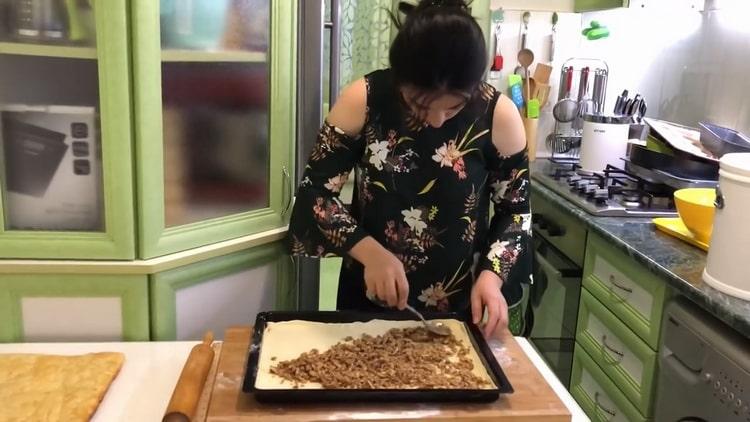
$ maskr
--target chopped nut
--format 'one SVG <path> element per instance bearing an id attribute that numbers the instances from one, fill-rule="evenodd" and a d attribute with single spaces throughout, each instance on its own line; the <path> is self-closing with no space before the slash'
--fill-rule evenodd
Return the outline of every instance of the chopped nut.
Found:
<path id="1" fill-rule="evenodd" d="M 441 337 L 431 334 L 422 327 L 401 329 L 391 329 L 384 335 L 373 337 L 366 334 L 357 339 L 348 337 L 322 353 L 315 349 L 304 353 L 295 359 L 280 362 L 271 367 L 271 373 L 296 384 L 317 383 L 328 389 L 355 389 L 359 388 L 380 389 L 474 389 L 489 385 L 488 381 L 479 377 L 472 372 L 474 366 L 469 356 L 470 350 L 453 335 Z"/>

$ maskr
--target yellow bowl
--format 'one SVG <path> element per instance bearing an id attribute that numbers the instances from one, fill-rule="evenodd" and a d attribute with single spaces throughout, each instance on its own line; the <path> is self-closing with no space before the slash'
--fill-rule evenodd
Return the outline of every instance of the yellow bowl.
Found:
<path id="1" fill-rule="evenodd" d="M 712 230 L 715 207 L 714 203 L 716 196 L 715 188 L 690 188 L 675 191 L 674 195 L 676 208 L 680 217 L 685 225 L 695 236 L 699 240 L 703 242 L 708 242 L 710 238 Z"/>

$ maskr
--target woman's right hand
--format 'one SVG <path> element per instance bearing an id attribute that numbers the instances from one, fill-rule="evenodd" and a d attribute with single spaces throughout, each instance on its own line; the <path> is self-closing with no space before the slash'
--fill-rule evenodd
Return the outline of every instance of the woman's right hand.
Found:
<path id="1" fill-rule="evenodd" d="M 364 265 L 364 276 L 368 294 L 374 295 L 379 299 L 385 302 L 390 306 L 403 310 L 406 306 L 409 293 L 409 287 L 403 264 L 389 251 L 372 238 L 368 236 L 356 244 L 350 251 L 350 255 Z"/>

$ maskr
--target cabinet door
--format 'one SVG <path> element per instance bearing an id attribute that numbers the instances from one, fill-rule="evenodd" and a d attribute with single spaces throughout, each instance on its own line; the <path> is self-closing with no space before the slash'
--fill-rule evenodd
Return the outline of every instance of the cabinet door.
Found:
<path id="1" fill-rule="evenodd" d="M 603 238 L 597 235 L 591 235 L 587 242 L 583 286 L 635 333 L 646 342 L 652 350 L 657 350 L 661 327 L 661 323 L 664 306 L 671 293 L 665 281 L 649 271 L 645 266 L 611 245 Z"/>
<path id="2" fill-rule="evenodd" d="M 0 171 L 0 258 L 129 259 L 135 257 L 132 190 L 129 49 L 125 0 L 100 1 L 93 9 L 89 2 L 77 1 L 44 2 L 25 0 L 0 4 Z"/>
<path id="3" fill-rule="evenodd" d="M 108 275 L 44 274 L 27 275 L 3 274 L 0 278 L 0 342 L 29 342 L 116 341 L 145 341 L 149 339 L 148 319 L 149 315 L 147 277 L 140 275 Z"/>
<path id="4" fill-rule="evenodd" d="M 592 295 L 584 289 L 581 295 L 581 302 L 576 340 L 580 345 L 596 362 L 599 366 L 641 413 L 650 416 L 653 396 L 654 382 L 657 376 L 656 365 L 657 353 L 649 348 L 641 339 L 626 327 L 623 323 Z"/>
<path id="5" fill-rule="evenodd" d="M 615 383 L 604 374 L 600 368 L 588 354 L 577 344 L 575 349 L 570 392 L 586 414 L 595 422 L 645 422 L 651 420 L 643 417 L 621 392 Z"/>
<path id="6" fill-rule="evenodd" d="M 290 257 L 283 254 L 283 246 L 278 242 L 170 270 L 151 276 L 151 293 L 153 340 L 197 340 L 202 338 L 205 331 L 212 330 L 217 338 L 221 338 L 226 328 L 238 325 L 252 325 L 258 312 L 276 310 L 290 310 L 296 308 L 296 290 Z"/>
<path id="7" fill-rule="evenodd" d="M 285 226 L 292 196 L 294 124 L 296 2 L 284 0 L 133 0 L 134 86 L 140 257 L 148 258 Z"/>

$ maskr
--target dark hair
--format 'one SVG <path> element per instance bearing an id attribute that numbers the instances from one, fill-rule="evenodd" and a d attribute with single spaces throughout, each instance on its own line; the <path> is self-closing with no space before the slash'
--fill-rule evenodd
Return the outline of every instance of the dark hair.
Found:
<path id="1" fill-rule="evenodd" d="M 415 6 L 401 1 L 399 9 L 407 15 L 403 22 L 396 20 L 396 25 L 399 30 L 390 48 L 389 55 L 390 64 L 395 82 L 400 85 L 408 84 L 425 91 L 450 91 L 472 93 L 481 80 L 487 65 L 487 55 L 484 37 L 481 29 L 470 13 L 469 6 L 465 0 L 422 0 Z"/>

